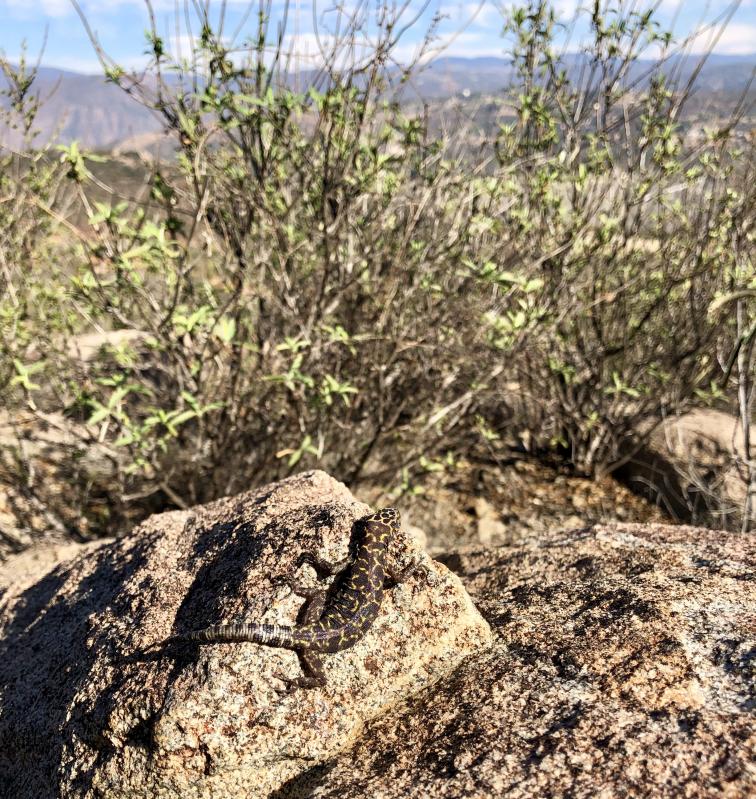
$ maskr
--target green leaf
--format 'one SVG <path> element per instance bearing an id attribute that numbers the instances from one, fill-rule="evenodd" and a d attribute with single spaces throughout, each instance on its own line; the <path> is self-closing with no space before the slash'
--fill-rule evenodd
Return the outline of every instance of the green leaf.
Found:
<path id="1" fill-rule="evenodd" d="M 93 426 L 97 425 L 105 419 L 110 416 L 111 410 L 107 407 L 92 400 L 90 404 L 96 405 L 96 409 L 87 420 L 86 424 Z"/>
<path id="2" fill-rule="evenodd" d="M 45 366 L 45 362 L 40 362 L 27 365 L 22 364 L 19 360 L 14 358 L 13 363 L 16 374 L 10 381 L 10 385 L 20 385 L 27 391 L 37 390 L 41 387 L 31 380 L 31 376 L 43 370 Z"/>
<path id="3" fill-rule="evenodd" d="M 191 409 L 192 410 L 187 410 L 180 413 L 170 420 L 173 426 L 178 426 L 184 423 L 189 420 L 198 416 L 198 414 L 195 410 Z"/>
<path id="4" fill-rule="evenodd" d="M 230 344 L 234 337 L 236 332 L 236 320 L 230 317 L 224 316 L 216 323 L 214 330 L 214 334 L 222 341 L 226 344 Z"/>

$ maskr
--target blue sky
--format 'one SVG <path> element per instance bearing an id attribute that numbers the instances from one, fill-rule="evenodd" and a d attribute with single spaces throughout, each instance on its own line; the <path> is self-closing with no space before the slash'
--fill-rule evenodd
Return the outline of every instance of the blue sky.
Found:
<path id="1" fill-rule="evenodd" d="M 47 28 L 47 45 L 42 63 L 83 72 L 99 72 L 99 66 L 80 21 L 69 0 L 0 0 L 0 50 L 12 59 L 18 56 L 21 40 L 26 40 L 30 53 L 37 53 Z M 449 55 L 474 56 L 503 54 L 501 7 L 511 5 L 504 0 L 500 3 L 484 0 L 481 4 L 465 0 L 431 0 L 431 10 L 407 31 L 398 49 L 398 58 L 409 57 L 421 39 L 431 12 L 440 10 L 444 17 L 436 47 Z M 148 24 L 144 0 L 81 0 L 82 6 L 108 54 L 128 68 L 144 63 L 144 31 Z M 697 29 L 727 8 L 727 3 L 698 0 L 659 0 L 659 20 L 672 27 L 678 36 Z M 715 46 L 715 52 L 726 54 L 756 53 L 756 0 L 742 0 L 729 25 Z M 291 0 L 288 40 L 304 58 L 316 53 L 312 0 Z M 174 48 L 183 43 L 185 52 L 189 34 L 184 29 L 176 35 L 174 13 L 177 0 L 153 0 L 159 27 Z M 248 0 L 228 0 L 228 30 L 238 22 Z M 334 0 L 324 0 L 315 7 L 324 25 L 335 18 Z M 556 0 L 555 5 L 563 19 L 571 18 L 579 4 L 570 0 Z M 694 49 L 703 49 L 707 39 L 702 35 Z M 410 8 L 419 6 L 418 0 L 410 0 Z M 274 5 L 274 15 L 280 12 L 280 5 Z M 179 0 L 178 7 L 183 8 L 185 0 Z M 344 5 L 351 0 L 336 0 Z"/>

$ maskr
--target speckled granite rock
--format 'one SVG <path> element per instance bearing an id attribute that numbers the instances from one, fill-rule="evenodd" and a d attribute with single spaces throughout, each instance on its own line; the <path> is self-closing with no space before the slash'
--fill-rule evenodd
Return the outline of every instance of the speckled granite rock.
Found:
<path id="1" fill-rule="evenodd" d="M 373 629 L 355 648 L 326 658 L 327 687 L 279 696 L 282 685 L 274 673 L 300 674 L 296 654 L 249 643 L 206 646 L 161 647 L 166 636 L 238 617 L 291 624 L 302 601 L 273 580 L 291 572 L 296 555 L 307 549 L 334 560 L 345 555 L 353 522 L 370 510 L 323 472 L 309 472 L 254 492 L 191 510 L 152 517 L 128 538 L 104 545 L 57 567 L 33 585 L 7 589 L 0 599 L 0 794 L 16 799 L 56 797 L 264 797 L 311 766 L 333 757 L 356 739 L 366 722 L 449 672 L 466 656 L 490 644 L 490 631 L 454 574 L 432 561 L 405 537 L 389 552 L 400 564 L 418 558 L 422 569 L 388 594 Z M 309 566 L 299 573 L 315 581 Z"/>
<path id="2" fill-rule="evenodd" d="M 276 799 L 354 799 L 534 797 L 670 797 L 756 797 L 756 538 L 688 528 L 653 525 L 612 525 L 564 534 L 536 543 L 446 557 L 446 562 L 460 575 L 495 631 L 494 647 L 467 659 L 455 672 L 371 725 L 353 749 L 288 781 L 275 795 Z"/>

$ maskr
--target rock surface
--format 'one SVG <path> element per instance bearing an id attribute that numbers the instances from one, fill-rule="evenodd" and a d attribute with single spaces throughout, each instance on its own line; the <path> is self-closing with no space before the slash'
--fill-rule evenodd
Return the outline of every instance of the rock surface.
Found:
<path id="1" fill-rule="evenodd" d="M 91 552 L 105 544 L 110 543 L 113 539 L 101 539 L 97 541 L 85 543 L 41 543 L 0 562 L 0 600 L 9 590 L 17 594 L 31 586 L 58 565 L 75 557 L 85 552 Z"/>
<path id="2" fill-rule="evenodd" d="M 455 578 L 404 539 L 392 554 L 401 562 L 419 557 L 426 571 L 390 592 L 374 629 L 356 648 L 327 658 L 328 687 L 279 697 L 275 672 L 300 673 L 294 654 L 247 643 L 171 652 L 154 645 L 168 634 L 243 615 L 272 622 L 293 620 L 299 601 L 272 583 L 305 548 L 332 559 L 344 555 L 352 521 L 367 511 L 338 483 L 315 471 L 250 494 L 196 509 L 153 517 L 128 539 L 103 545 L 61 565 L 33 585 L 23 580 L 0 597 L 0 795 L 12 797 L 238 797 L 282 799 L 557 797 L 748 797 L 756 795 L 756 538 L 679 526 L 609 524 L 534 538 L 516 545 L 458 552 L 439 557 L 462 581 L 493 630 L 493 638 Z"/>
<path id="3" fill-rule="evenodd" d="M 752 537 L 689 528 L 654 525 L 604 525 L 522 545 L 448 556 L 444 560 L 460 575 L 495 632 L 494 647 L 467 659 L 454 673 L 371 724 L 353 749 L 290 780 L 275 795 L 276 799 L 303 797 L 325 799 L 424 797 L 601 797 L 751 797 L 756 795 L 756 542 Z"/>
<path id="4" fill-rule="evenodd" d="M 419 571 L 387 594 L 376 624 L 356 647 L 326 658 L 327 687 L 282 695 L 277 672 L 296 677 L 301 671 L 295 653 L 248 643 L 205 646 L 164 644 L 166 636 L 241 617 L 272 623 L 293 623 L 302 600 L 274 582 L 278 576 L 291 576 L 296 555 L 307 549 L 333 561 L 346 555 L 354 521 L 370 510 L 323 472 L 309 472 L 260 490 L 193 509 L 151 517 L 129 537 L 100 546 L 58 566 L 30 587 L 21 582 L 0 597 L 0 780 L 6 795 L 15 799 L 57 797 L 265 797 L 318 762 L 332 758 L 357 738 L 366 722 L 450 672 L 466 656 L 490 644 L 490 631 L 455 575 L 423 554 L 404 536 L 389 552 L 398 564 L 419 560 Z M 315 573 L 306 565 L 297 575 L 314 585 Z"/>
<path id="5" fill-rule="evenodd" d="M 678 519 L 684 520 L 713 518 L 732 529 L 741 529 L 748 486 L 744 464 L 749 458 L 744 452 L 744 435 L 738 418 L 733 414 L 709 408 L 699 408 L 684 414 L 670 416 L 653 431 L 646 446 L 620 470 L 622 479 L 645 495 L 661 503 Z M 752 426 L 750 432 L 750 452 L 756 448 L 756 431 Z M 750 512 L 756 515 L 756 507 Z"/>

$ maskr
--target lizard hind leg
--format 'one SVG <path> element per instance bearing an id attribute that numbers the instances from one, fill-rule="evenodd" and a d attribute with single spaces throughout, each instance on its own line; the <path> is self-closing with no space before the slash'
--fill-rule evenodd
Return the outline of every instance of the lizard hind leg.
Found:
<path id="1" fill-rule="evenodd" d="M 322 659 L 317 653 L 298 651 L 298 655 L 303 674 L 299 677 L 293 679 L 278 672 L 274 676 L 285 684 L 285 688 L 281 693 L 287 695 L 292 692 L 297 688 L 312 688 L 321 687 L 326 684 L 326 678 L 323 668 Z"/>
<path id="2" fill-rule="evenodd" d="M 298 688 L 310 688 L 321 687 L 326 684 L 326 680 L 321 657 L 317 653 L 298 650 L 298 655 L 303 675 L 297 678 L 292 679 L 278 672 L 274 676 L 285 684 L 285 689 L 282 693 L 287 694 Z M 320 589 L 295 589 L 292 585 L 292 591 L 308 598 L 299 613 L 298 620 L 300 624 L 307 625 L 316 623 L 321 617 L 326 603 L 327 591 Z"/>
<path id="3" fill-rule="evenodd" d="M 299 657 L 303 672 L 303 675 L 293 681 L 296 686 L 306 688 L 323 687 L 326 683 L 326 679 L 323 667 L 322 659 L 318 654 L 311 652 L 300 652 Z"/>

